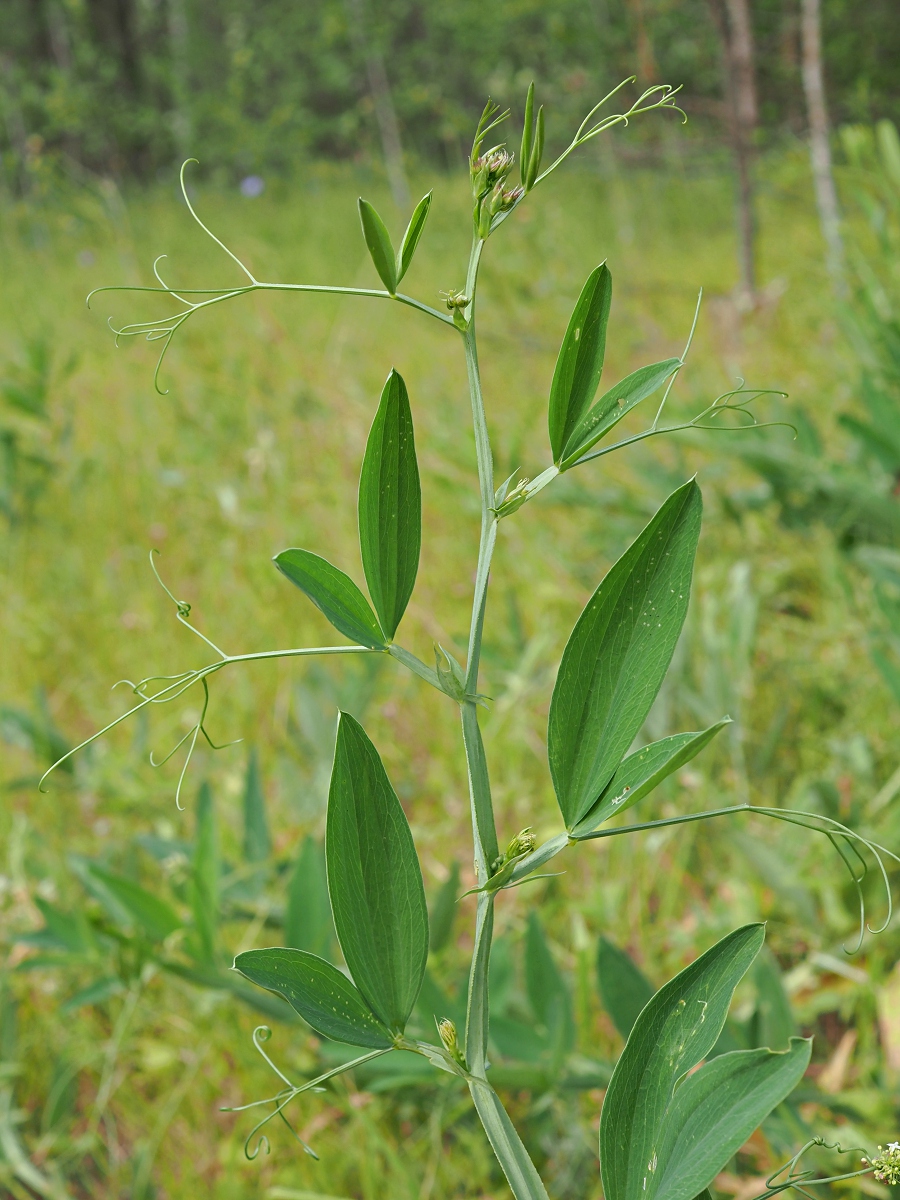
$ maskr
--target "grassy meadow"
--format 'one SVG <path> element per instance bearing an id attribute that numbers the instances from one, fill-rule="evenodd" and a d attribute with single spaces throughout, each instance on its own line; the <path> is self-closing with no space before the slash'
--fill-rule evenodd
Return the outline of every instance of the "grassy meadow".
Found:
<path id="1" fill-rule="evenodd" d="M 360 580 L 355 491 L 366 436 L 385 375 L 395 365 L 409 384 L 423 488 L 423 551 L 417 586 L 398 640 L 428 662 L 437 642 L 464 656 L 478 535 L 477 481 L 461 346 L 455 333 L 402 306 L 364 299 L 270 294 L 238 298 L 195 317 L 175 339 L 154 392 L 152 346 L 115 342 L 104 322 L 142 320 L 171 310 L 165 298 L 86 292 L 100 285 L 149 283 L 156 254 L 167 283 L 198 288 L 240 282 L 236 267 L 196 226 L 171 186 L 124 194 L 89 186 L 0 210 L 0 375 L 37 343 L 50 348 L 49 421 L 21 427 L 51 464 L 28 512 L 0 529 L 2 764 L 0 919 L 5 959 L 0 1027 L 0 1186 L 12 1196 L 249 1200 L 502 1198 L 508 1192 L 457 1081 L 392 1086 L 349 1075 L 295 1105 L 296 1127 L 321 1158 L 306 1157 L 283 1126 L 269 1126 L 271 1153 L 244 1158 L 250 1116 L 219 1111 L 272 1094 L 274 1077 L 250 1042 L 260 1015 L 221 988 L 201 986 L 145 963 L 129 976 L 127 940 L 115 942 L 116 987 L 79 999 L 101 969 L 86 961 L 29 966 L 37 951 L 20 937 L 42 926 L 41 902 L 71 914 L 97 911 L 72 861 L 97 860 L 183 906 L 176 856 L 154 857 L 148 845 L 190 845 L 201 780 L 212 788 L 226 873 L 240 858 L 248 747 L 257 750 L 273 846 L 264 884 L 223 918 L 217 952 L 226 967 L 237 950 L 276 943 L 288 868 L 306 835 L 321 836 L 335 706 L 363 717 L 409 814 L 431 898 L 459 861 L 463 887 L 473 883 L 464 757 L 453 707 L 394 663 L 369 657 L 231 666 L 212 680 L 208 727 L 223 751 L 198 746 L 177 811 L 174 796 L 183 754 L 152 768 L 198 718 L 199 690 L 121 726 L 36 790 L 56 738 L 71 746 L 125 710 L 130 692 L 114 682 L 198 667 L 215 655 L 180 625 L 147 560 L 153 547 L 162 578 L 205 635 L 230 654 L 341 641 L 317 611 L 272 568 L 271 555 L 291 544 L 313 549 Z M 668 681 L 648 721 L 648 738 L 701 727 L 729 712 L 735 725 L 645 804 L 645 819 L 743 802 L 821 808 L 897 847 L 900 823 L 890 803 L 900 714 L 867 653 L 877 620 L 868 585 L 822 527 L 785 530 L 758 479 L 732 454 L 736 438 L 792 437 L 784 430 L 661 437 L 569 473 L 501 526 L 489 601 L 482 689 L 492 698 L 483 720 L 501 843 L 529 824 L 541 839 L 561 828 L 546 761 L 546 718 L 556 666 L 573 623 L 604 573 L 672 489 L 697 472 L 706 506 L 691 613 Z M 738 311 L 730 181 L 725 173 L 672 161 L 650 170 L 615 163 L 560 173 L 490 239 L 478 308 L 482 366 L 498 481 L 518 467 L 532 478 L 549 463 L 545 403 L 561 336 L 587 271 L 606 258 L 615 280 L 605 380 L 683 350 L 699 288 L 706 295 L 690 360 L 670 399 L 671 414 L 685 420 L 739 380 L 791 394 L 758 401 L 761 420 L 806 411 L 836 459 L 848 454 L 835 417 L 852 403 L 858 373 L 828 286 L 805 154 L 796 150 L 765 163 L 760 198 L 760 307 Z M 627 949 L 656 986 L 738 923 L 764 918 L 798 1028 L 816 1035 L 812 1076 L 784 1137 L 795 1148 L 813 1134 L 867 1147 L 896 1138 L 900 1039 L 896 924 L 850 959 L 859 913 L 843 864 L 823 837 L 744 816 L 588 844 L 558 860 L 565 874 L 503 895 L 497 931 L 515 949 L 535 908 L 572 994 L 579 1055 L 613 1062 L 622 1043 L 598 996 L 594 962 L 600 933 Z M 320 166 L 251 200 L 209 183 L 191 189 L 202 219 L 265 280 L 378 286 L 359 230 L 355 199 L 361 191 L 400 227 L 381 183 L 361 169 Z M 556 1200 L 601 1196 L 595 1152 L 601 1092 L 512 1089 L 509 1102 Z M 429 303 L 462 286 L 470 230 L 465 179 L 418 176 L 417 193 L 436 187 L 429 224 L 404 289 Z M 792 1151 L 762 1132 L 719 1184 L 742 1200 Z M 298 1025 L 274 1024 L 268 1052 L 292 1076 L 315 1072 L 325 1050 Z M 474 900 L 464 899 L 433 969 L 451 992 L 470 939 Z M 875 878 L 865 884 L 875 926 L 884 912 Z M 27 1153 L 37 1179 L 16 1172 L 16 1153 Z M 866 1179 L 866 1195 L 890 1193 Z"/>

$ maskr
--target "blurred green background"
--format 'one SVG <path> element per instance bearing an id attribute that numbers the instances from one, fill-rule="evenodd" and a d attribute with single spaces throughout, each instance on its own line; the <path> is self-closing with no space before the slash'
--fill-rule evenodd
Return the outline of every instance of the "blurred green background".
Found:
<path id="1" fill-rule="evenodd" d="M 893 5 L 824 3 L 821 26 L 844 261 L 829 275 L 809 162 L 797 9 L 768 1 L 752 5 L 758 115 L 750 140 L 756 228 L 753 293 L 739 288 L 729 77 L 712 5 L 696 2 L 321 5 L 48 0 L 5 5 L 0 16 L 0 575 L 3 653 L 0 674 L 0 1192 L 11 1196 L 428 1199 L 508 1194 L 463 1092 L 396 1055 L 296 1104 L 295 1127 L 321 1158 L 309 1159 L 282 1125 L 268 1127 L 272 1153 L 244 1158 L 253 1115 L 220 1111 L 273 1094 L 279 1083 L 250 1042 L 256 1024 L 272 1024 L 268 1053 L 291 1078 L 306 1078 L 341 1055 L 227 973 L 234 952 L 283 942 L 337 954 L 322 892 L 320 848 L 336 706 L 358 715 L 377 744 L 414 828 L 436 930 L 420 1021 L 458 1012 L 474 901 L 455 899 L 472 881 L 464 762 L 453 713 L 413 678 L 373 659 L 235 667 L 214 679 L 208 728 L 226 750 L 197 749 L 177 811 L 173 798 L 183 756 L 151 768 L 197 720 L 199 694 L 131 721 L 72 760 L 38 793 L 38 775 L 66 750 L 126 709 L 129 692 L 112 684 L 207 662 L 151 573 L 148 554 L 202 631 L 231 653 L 334 641 L 328 624 L 270 565 L 285 545 L 308 546 L 359 578 L 355 490 L 366 436 L 385 374 L 395 365 L 409 383 L 423 483 L 424 555 L 401 641 L 428 662 L 437 641 L 463 656 L 480 517 L 464 369 L 456 336 L 412 311 L 353 298 L 259 295 L 232 301 L 191 321 L 173 345 L 154 393 L 152 346 L 115 343 L 106 326 L 171 311 L 154 297 L 86 292 L 105 283 L 148 284 L 156 254 L 173 286 L 237 284 L 238 270 L 194 224 L 175 187 L 180 158 L 196 154 L 189 194 L 208 225 L 266 280 L 378 286 L 355 215 L 357 194 L 372 199 L 396 234 L 408 216 L 402 196 L 436 195 L 407 289 L 428 303 L 462 285 L 471 218 L 462 157 L 487 91 L 514 107 L 513 145 L 526 82 L 536 78 L 555 146 L 621 75 L 684 82 L 688 127 L 656 114 L 591 146 L 529 199 L 487 247 L 480 317 L 482 367 L 498 477 L 547 465 L 546 399 L 559 342 L 585 275 L 605 257 L 615 279 L 606 378 L 682 351 L 700 287 L 706 294 L 690 362 L 670 397 L 671 416 L 687 419 L 739 381 L 784 392 L 755 402 L 758 418 L 795 427 L 661 438 L 573 471 L 500 527 L 484 657 L 485 726 L 501 840 L 530 824 L 542 838 L 560 827 L 545 757 L 547 705 L 562 647 L 588 594 L 671 489 L 697 471 L 707 508 L 689 621 L 646 739 L 732 717 L 731 729 L 645 804 L 647 819 L 742 802 L 809 808 L 900 847 L 900 329 L 899 22 Z M 495 1076 L 555 1199 L 599 1199 L 596 1137 L 602 1093 L 637 999 L 743 920 L 766 919 L 770 953 L 738 996 L 728 1034 L 739 1044 L 777 1044 L 795 1030 L 816 1035 L 811 1074 L 716 1182 L 717 1194 L 745 1200 L 810 1135 L 874 1149 L 900 1130 L 900 934 L 894 924 L 849 957 L 859 923 L 856 890 L 825 839 L 743 817 L 594 843 L 560 860 L 564 875 L 503 896 L 492 975 Z M 874 928 L 887 913 L 877 871 L 863 885 Z M 888 1200 L 889 1191 L 867 1178 L 841 1190 Z"/>

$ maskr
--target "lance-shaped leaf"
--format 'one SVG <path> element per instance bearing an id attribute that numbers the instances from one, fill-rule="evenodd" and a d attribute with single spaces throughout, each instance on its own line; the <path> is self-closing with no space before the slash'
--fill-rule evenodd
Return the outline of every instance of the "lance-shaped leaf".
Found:
<path id="1" fill-rule="evenodd" d="M 586 281 L 571 317 L 559 352 L 550 392 L 549 407 L 549 433 L 554 462 L 558 463 L 572 433 L 581 421 L 596 393 L 603 367 L 612 282 L 610 272 L 604 263 L 593 270 Z"/>
<path id="2" fill-rule="evenodd" d="M 354 984 L 333 965 L 311 953 L 291 948 L 278 947 L 244 952 L 236 957 L 234 967 L 250 981 L 285 998 L 296 1012 L 317 1032 L 336 1041 L 372 1048 L 386 1048 L 394 1044 L 391 1033 L 373 1013 Z"/>
<path id="3" fill-rule="evenodd" d="M 766 1048 L 722 1054 L 704 1065 L 678 1087 L 665 1117 L 658 1147 L 650 1161 L 656 1165 L 643 1196 L 657 1200 L 692 1200 L 702 1189 L 706 1189 L 772 1110 L 794 1090 L 809 1064 L 812 1039 L 792 1038 L 787 1051 L 773 1051 Z"/>
<path id="4" fill-rule="evenodd" d="M 638 1017 L 610 1080 L 601 1115 L 600 1152 L 603 1189 L 607 1200 L 644 1200 L 667 1165 L 660 1156 L 677 1082 L 712 1050 L 725 1022 L 735 987 L 752 963 L 764 941 L 764 925 L 752 923 L 729 934 L 657 992 Z M 712 1179 L 701 1180 L 686 1200 L 692 1200 Z"/>
<path id="5" fill-rule="evenodd" d="M 86 869 L 94 881 L 113 896 L 120 907 L 128 914 L 131 926 L 141 930 L 151 941 L 161 942 L 182 924 L 178 915 L 168 903 L 130 880 L 92 864 Z"/>
<path id="6" fill-rule="evenodd" d="M 293 583 L 301 589 L 323 613 L 333 626 L 354 642 L 375 649 L 385 649 L 386 641 L 377 619 L 364 595 L 353 581 L 344 573 L 319 556 L 303 549 L 293 548 L 279 553 L 274 560 L 279 570 Z"/>
<path id="7" fill-rule="evenodd" d="M 667 777 L 693 759 L 731 720 L 727 717 L 702 731 L 677 734 L 647 745 L 624 759 L 600 798 L 587 814 L 572 830 L 572 836 L 577 837 L 595 829 L 613 815 L 624 811 L 651 792 Z"/>
<path id="8" fill-rule="evenodd" d="M 598 942 L 597 967 L 600 991 L 603 1005 L 621 1036 L 627 1039 L 639 1015 L 654 994 L 652 986 L 628 954 L 602 935 Z"/>
<path id="9" fill-rule="evenodd" d="M 602 396 L 573 430 L 567 440 L 560 456 L 559 466 L 562 472 L 574 465 L 611 429 L 639 403 L 656 391 L 682 364 L 680 359 L 672 358 L 640 368 L 628 376 Z"/>
<path id="10" fill-rule="evenodd" d="M 551 702 L 548 731 L 549 763 L 558 801 L 568 829 L 572 829 L 589 811 L 606 788 L 643 723 L 664 678 L 687 611 L 693 565 L 700 528 L 702 501 L 697 484 L 692 480 L 673 493 L 627 551 L 610 570 L 581 615 L 565 648 Z"/>
<path id="11" fill-rule="evenodd" d="M 396 291 L 398 281 L 396 257 L 390 237 L 382 219 L 372 205 L 360 197 L 358 203 L 360 218 L 364 237 L 377 272 L 388 291 L 393 295 Z"/>
<path id="12" fill-rule="evenodd" d="M 393 369 L 385 384 L 367 443 L 359 485 L 358 513 L 361 556 L 370 596 L 386 638 L 392 640 L 412 593 L 418 568 L 421 538 L 421 494 L 408 393 L 402 377 Z"/>
<path id="13" fill-rule="evenodd" d="M 403 1031 L 420 989 L 428 952 L 428 919 L 421 872 L 408 822 L 377 752 L 359 723 L 345 712 L 340 714 L 327 814 L 326 853 L 328 884 L 336 930 L 350 974 L 374 1013 L 393 1031 Z"/>
<path id="14" fill-rule="evenodd" d="M 432 200 L 432 193 L 430 192 L 421 199 L 414 210 L 403 237 L 396 261 L 396 286 L 406 273 L 411 263 L 424 228 Z"/>

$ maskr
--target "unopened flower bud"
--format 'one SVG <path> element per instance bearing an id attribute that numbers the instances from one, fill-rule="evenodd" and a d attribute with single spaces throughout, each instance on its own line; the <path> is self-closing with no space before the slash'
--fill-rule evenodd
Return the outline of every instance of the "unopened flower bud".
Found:
<path id="1" fill-rule="evenodd" d="M 532 852 L 535 848 L 537 839 L 531 828 L 527 827 L 521 831 L 510 841 L 504 857 L 507 862 L 511 860 Z"/>
<path id="2" fill-rule="evenodd" d="M 458 1042 L 457 1030 L 454 1022 L 446 1017 L 438 1022 L 438 1032 L 444 1048 L 457 1064 L 465 1068 L 466 1063 Z"/>

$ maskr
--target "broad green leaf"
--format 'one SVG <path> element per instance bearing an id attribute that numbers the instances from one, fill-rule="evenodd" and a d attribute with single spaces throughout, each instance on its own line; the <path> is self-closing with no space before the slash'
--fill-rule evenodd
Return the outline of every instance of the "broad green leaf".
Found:
<path id="1" fill-rule="evenodd" d="M 672 358 L 640 368 L 628 376 L 602 396 L 570 434 L 561 453 L 559 463 L 561 471 L 570 468 L 632 409 L 659 388 L 681 365 L 681 359 Z"/>
<path id="2" fill-rule="evenodd" d="M 347 713 L 340 714 L 327 814 L 326 853 L 328 884 L 336 930 L 350 974 L 374 1013 L 393 1031 L 403 1031 L 420 989 L 428 952 L 428 919 L 421 872 L 408 822 L 377 752 L 359 723 Z"/>
<path id="3" fill-rule="evenodd" d="M 429 950 L 437 954 L 450 940 L 457 911 L 460 887 L 460 868 L 458 862 L 453 862 L 449 875 L 438 891 L 429 914 Z"/>
<path id="4" fill-rule="evenodd" d="M 650 744 L 624 759 L 598 801 L 572 831 L 573 837 L 592 831 L 613 815 L 625 811 L 656 788 L 663 780 L 695 757 L 732 719 L 726 717 L 703 731 L 674 735 Z"/>
<path id="5" fill-rule="evenodd" d="M 539 1022 L 546 1028 L 551 1049 L 555 1057 L 560 1058 L 573 1046 L 575 1033 L 570 997 L 566 985 L 552 956 L 537 915 L 532 911 L 529 915 L 525 945 L 525 982 L 530 1005 Z"/>
<path id="6" fill-rule="evenodd" d="M 161 942 L 183 924 L 178 915 L 168 903 L 128 879 L 100 868 L 93 864 L 88 868 L 92 877 L 115 897 L 118 903 L 129 915 L 131 925 L 142 930 L 151 941 Z"/>
<path id="7" fill-rule="evenodd" d="M 377 272 L 388 291 L 393 295 L 396 291 L 398 280 L 395 254 L 389 234 L 380 216 L 371 204 L 360 197 L 358 203 L 359 211 L 364 237 Z"/>
<path id="8" fill-rule="evenodd" d="M 360 477 L 358 511 L 361 557 L 370 595 L 382 629 L 388 641 L 393 638 L 412 593 L 418 568 L 421 538 L 421 494 L 408 393 L 402 377 L 393 369 L 385 384 L 368 439 Z"/>
<path id="9" fill-rule="evenodd" d="M 288 579 L 302 590 L 323 613 L 335 628 L 356 643 L 375 649 L 384 649 L 386 643 L 384 635 L 368 602 L 358 587 L 348 576 L 321 557 L 306 550 L 292 548 L 279 553 L 274 560 L 277 567 Z"/>
<path id="10" fill-rule="evenodd" d="M 593 270 L 586 281 L 571 317 L 559 352 L 549 397 L 549 433 L 554 462 L 559 463 L 565 447 L 574 429 L 579 425 L 596 393 L 603 367 L 607 325 L 610 307 L 612 280 L 605 262 Z"/>
<path id="11" fill-rule="evenodd" d="M 198 793 L 196 828 L 191 878 L 191 902 L 200 960 L 209 963 L 216 958 L 219 907 L 219 889 L 221 870 L 218 831 L 213 797 L 209 783 L 204 781 Z"/>
<path id="12" fill-rule="evenodd" d="M 390 1047 L 393 1043 L 392 1034 L 371 1011 L 356 986 L 332 964 L 308 952 L 290 948 L 273 948 L 248 951 L 237 956 L 234 965 L 252 983 L 283 996 L 314 1030 L 333 1040 L 373 1048 Z"/>
<path id="13" fill-rule="evenodd" d="M 644 1200 L 652 1180 L 649 1164 L 655 1164 L 655 1173 L 664 1172 L 666 1164 L 658 1155 L 677 1081 L 710 1053 L 722 1029 L 735 988 L 752 963 L 764 941 L 764 925 L 752 923 L 726 936 L 657 992 L 638 1016 L 609 1084 L 601 1113 L 600 1152 L 603 1189 L 607 1200 Z M 695 1197 L 709 1181 L 701 1181 L 690 1195 Z"/>
<path id="14" fill-rule="evenodd" d="M 686 615 L 694 560 L 700 529 L 702 501 L 698 485 L 692 480 L 673 493 L 619 561 L 612 567 L 580 616 L 563 654 L 551 702 L 548 729 L 548 755 L 554 786 L 567 828 L 572 829 L 588 812 L 605 790 L 642 725 L 662 683 Z"/>
<path id="15" fill-rule="evenodd" d="M 327 886 L 324 849 L 309 835 L 303 842 L 289 885 L 284 933 L 286 946 L 310 952 L 325 958 L 331 951 L 334 932 Z"/>
<path id="16" fill-rule="evenodd" d="M 602 935 L 598 942 L 597 965 L 599 985 L 603 1005 L 621 1036 L 627 1039 L 639 1015 L 654 994 L 654 989 L 629 955 Z"/>
<path id="17" fill-rule="evenodd" d="M 810 1059 L 812 1039 L 792 1038 L 787 1051 L 776 1052 L 765 1048 L 721 1054 L 684 1080 L 676 1091 L 665 1117 L 658 1146 L 650 1160 L 656 1169 L 648 1174 L 646 1191 L 641 1194 L 651 1200 L 693 1200 L 700 1190 L 707 1188 L 770 1112 L 790 1094 L 802 1078 Z"/>
<path id="18" fill-rule="evenodd" d="M 418 203 L 412 215 L 402 240 L 396 263 L 396 286 L 406 273 L 410 266 L 425 225 L 432 199 L 432 192 L 428 192 Z"/>
<path id="19" fill-rule="evenodd" d="M 248 760 L 244 791 L 243 808 L 244 829 L 243 850 L 245 861 L 254 863 L 266 860 L 271 852 L 271 843 L 266 812 L 265 799 L 256 748 L 252 748 Z"/>

